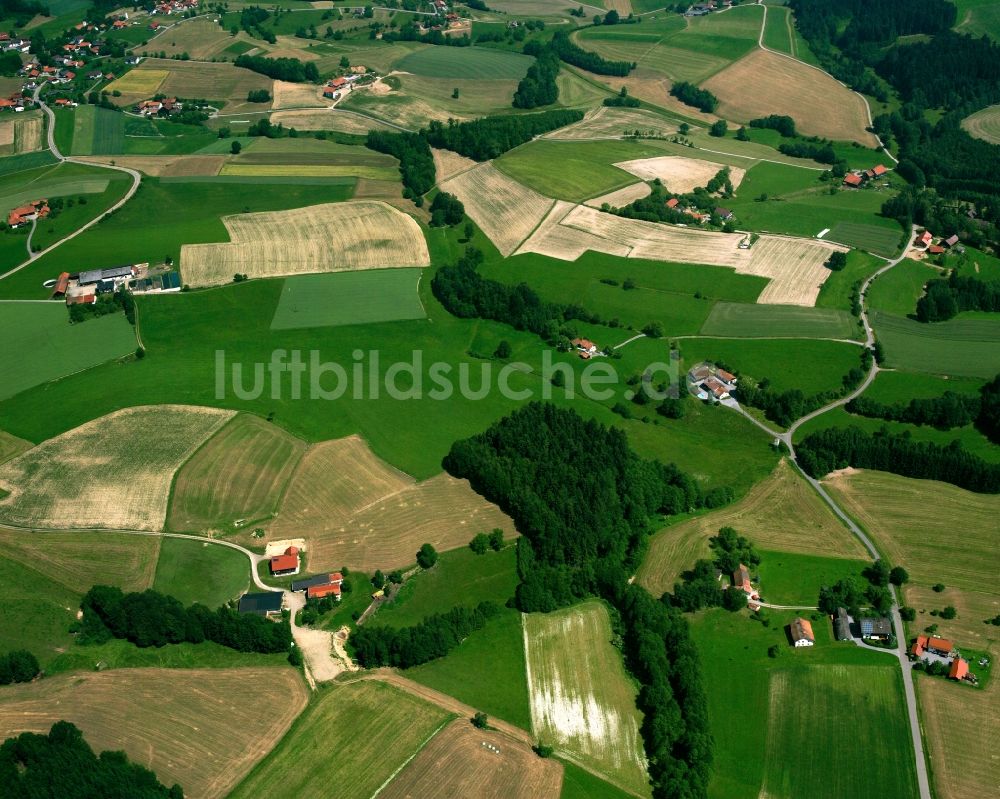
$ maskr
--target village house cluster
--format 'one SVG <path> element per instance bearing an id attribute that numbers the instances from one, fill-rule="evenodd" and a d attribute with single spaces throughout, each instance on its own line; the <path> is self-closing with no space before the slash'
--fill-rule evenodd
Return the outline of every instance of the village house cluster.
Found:
<path id="1" fill-rule="evenodd" d="M 719 402 L 730 398 L 737 388 L 738 378 L 731 373 L 713 364 L 707 363 L 701 363 L 689 370 L 687 378 L 689 391 L 699 399 Z"/>
<path id="2" fill-rule="evenodd" d="M 677 197 L 668 199 L 665 203 L 666 207 L 671 209 L 680 211 L 690 217 L 696 222 L 700 224 L 710 221 L 714 216 L 725 222 L 732 220 L 735 216 L 731 210 L 720 206 L 715 208 L 712 213 L 705 213 L 690 205 L 680 206 L 680 201 Z"/>
<path id="3" fill-rule="evenodd" d="M 322 93 L 325 98 L 336 100 L 340 98 L 343 91 L 352 89 L 355 83 L 368 73 L 368 68 L 362 65 L 350 66 L 348 75 L 329 79 Z"/>
<path id="4" fill-rule="evenodd" d="M 843 184 L 848 187 L 853 188 L 859 188 L 871 181 L 883 176 L 889 171 L 884 165 L 880 164 L 866 170 L 851 170 L 843 179 Z"/>
<path id="5" fill-rule="evenodd" d="M 296 593 L 304 592 L 308 600 L 317 600 L 329 597 L 338 603 L 341 599 L 344 578 L 341 572 L 319 574 L 291 582 L 291 592 Z M 239 600 L 238 607 L 239 613 L 249 613 L 270 617 L 279 615 L 284 607 L 284 596 L 281 590 L 255 593 L 245 593 Z M 301 558 L 299 546 L 291 545 L 278 553 L 271 556 L 268 561 L 269 573 L 276 577 L 297 575 L 301 569 Z"/>
<path id="6" fill-rule="evenodd" d="M 9 227 L 15 229 L 39 219 L 44 218 L 49 214 L 50 210 L 47 199 L 38 199 L 13 209 L 8 214 L 7 223 Z"/>
<path id="7" fill-rule="evenodd" d="M 179 102 L 176 98 L 171 97 L 158 100 L 144 100 L 137 104 L 135 108 L 136 112 L 143 116 L 168 116 L 183 110 L 183 103 Z"/>
<path id="8" fill-rule="evenodd" d="M 692 17 L 704 16 L 718 10 L 725 10 L 733 5 L 732 0 L 708 0 L 705 2 L 700 2 L 690 6 L 683 16 Z"/>
<path id="9" fill-rule="evenodd" d="M 963 658 L 950 640 L 928 635 L 918 635 L 909 650 L 911 660 L 920 661 L 928 665 L 935 663 L 942 663 L 948 666 L 948 678 L 958 681 L 963 681 L 975 686 L 978 682 L 978 678 L 970 669 L 968 661 Z M 979 665 L 988 665 L 988 661 L 984 659 Z"/>
<path id="10" fill-rule="evenodd" d="M 930 231 L 925 229 L 918 233 L 914 246 L 930 255 L 939 255 L 944 253 L 949 250 L 954 249 L 958 252 L 964 251 L 961 245 L 957 234 L 953 234 L 946 238 L 939 238 L 935 242 L 935 237 Z"/>

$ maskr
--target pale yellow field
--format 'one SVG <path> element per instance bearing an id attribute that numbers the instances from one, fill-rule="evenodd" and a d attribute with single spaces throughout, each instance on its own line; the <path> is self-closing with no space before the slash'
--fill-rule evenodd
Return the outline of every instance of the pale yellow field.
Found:
<path id="1" fill-rule="evenodd" d="M 466 158 L 449 150 L 432 148 L 432 153 L 435 165 L 437 183 L 442 183 L 463 172 L 474 168 L 478 165 L 474 160 Z"/>
<path id="2" fill-rule="evenodd" d="M 327 111 L 303 110 L 281 111 L 276 112 L 271 115 L 271 121 L 275 124 L 281 123 L 288 127 L 309 131 L 318 130 L 327 130 L 357 134 L 365 134 L 368 130 L 377 129 L 390 130 L 390 126 L 376 120 L 344 111 L 335 109 Z"/>
<path id="3" fill-rule="evenodd" d="M 679 194 L 689 193 L 698 187 L 704 187 L 726 165 L 704 160 L 679 156 L 662 156 L 653 158 L 637 159 L 613 164 L 647 182 L 659 178 L 669 191 Z M 730 179 L 734 188 L 738 188 L 745 174 L 745 169 L 730 166 Z"/>
<path id="4" fill-rule="evenodd" d="M 512 521 L 496 507 L 475 493 L 467 483 L 442 474 L 420 483 L 377 458 L 361 438 L 351 437 L 312 446 L 300 463 L 285 494 L 277 519 L 267 528 L 270 539 L 300 536 L 307 538 L 311 570 L 348 566 L 366 571 L 402 567 L 411 564 L 420 545 L 428 541 L 441 551 L 465 545 L 477 532 L 501 527 L 508 538 L 517 535 Z"/>
<path id="5" fill-rule="evenodd" d="M 318 164 L 310 165 L 233 163 L 225 163 L 220 172 L 221 175 L 256 176 L 329 177 L 349 177 L 354 176 L 378 179 L 386 175 L 386 168 L 360 165 L 340 165 Z"/>
<path id="6" fill-rule="evenodd" d="M 581 121 L 545 134 L 543 138 L 571 140 L 608 138 L 618 138 L 637 131 L 647 135 L 665 136 L 675 133 L 677 129 L 676 125 L 655 113 L 641 109 L 626 109 L 601 106 L 588 112 Z"/>
<path id="7" fill-rule="evenodd" d="M 625 670 L 621 653 L 611 645 L 612 633 L 607 609 L 602 602 L 591 601 L 548 614 L 536 613 L 523 615 L 524 640 L 533 734 L 540 740 L 603 774 L 610 781 L 640 796 L 650 796 L 642 739 L 638 731 L 642 717 L 635 705 L 636 688 Z"/>
<path id="8" fill-rule="evenodd" d="M 253 213 L 223 218 L 232 243 L 184 245 L 181 250 L 181 266 L 185 281 L 193 286 L 218 285 L 230 282 L 236 272 L 255 277 L 272 277 L 298 274 L 429 265 L 429 253 L 420 227 L 412 218 L 384 203 L 373 201 L 353 201 L 318 205 L 286 211 Z"/>
<path id="9" fill-rule="evenodd" d="M 993 105 L 979 111 L 962 120 L 961 126 L 972 136 L 992 144 L 1000 144 L 1000 105 Z"/>
<path id="10" fill-rule="evenodd" d="M 111 98 L 119 105 L 134 103 L 138 99 L 150 96 L 157 91 L 170 96 L 218 99 L 226 101 L 224 113 L 235 114 L 261 110 L 259 104 L 248 103 L 246 99 L 250 90 L 265 89 L 273 95 L 271 78 L 236 66 L 228 62 L 188 61 L 154 58 L 145 58 L 138 67 L 125 75 L 121 80 L 134 80 L 137 86 L 144 87 L 142 75 L 150 72 L 161 75 L 160 81 L 153 90 L 138 89 L 130 86 L 128 91 L 122 88 L 123 98 Z"/>
<path id="11" fill-rule="evenodd" d="M 140 67 L 130 71 L 107 86 L 109 92 L 118 91 L 125 95 L 136 95 L 151 96 L 157 92 L 161 85 L 171 73 L 165 69 L 156 69 Z"/>
<path id="12" fill-rule="evenodd" d="M 876 137 L 865 129 L 870 124 L 865 100 L 822 71 L 771 51 L 756 49 L 700 85 L 720 98 L 718 115 L 741 123 L 769 114 L 792 115 L 798 129 L 808 135 L 817 135 L 839 140 L 856 141 L 864 146 L 873 147 L 877 145 Z"/>
<path id="13" fill-rule="evenodd" d="M 164 405 L 123 409 L 87 423 L 43 443 L 0 466 L 0 487 L 11 493 L 0 501 L 0 521 L 17 526 L 155 530 L 163 529 L 172 475 L 197 447 L 231 417 L 234 412 L 196 406 Z"/>
<path id="14" fill-rule="evenodd" d="M 154 770 L 160 781 L 168 786 L 179 782 L 187 799 L 222 799 L 275 746 L 307 703 L 307 690 L 298 672 L 289 668 L 185 669 L 144 668 L 62 674 L 26 685 L 0 687 L 0 738 L 4 739 L 23 732 L 47 733 L 54 722 L 66 719 L 80 728 L 88 744 L 96 750 L 123 750 L 134 761 Z"/>
<path id="15" fill-rule="evenodd" d="M 650 186 L 644 182 L 640 182 L 594 198 L 587 200 L 584 204 L 591 207 L 599 208 L 605 203 L 616 208 L 625 206 L 636 200 L 648 196 L 651 192 Z"/>
<path id="16" fill-rule="evenodd" d="M 708 538 L 716 534 L 721 527 L 731 526 L 754 541 L 759 548 L 805 554 L 847 558 L 866 558 L 866 552 L 861 544 L 840 521 L 787 460 L 782 460 L 767 479 L 755 485 L 745 497 L 733 505 L 663 529 L 651 538 L 648 552 L 637 573 L 637 580 L 655 596 L 672 589 L 681 572 L 709 554 Z"/>
<path id="17" fill-rule="evenodd" d="M 157 177 L 184 176 L 216 176 L 226 161 L 225 155 L 151 156 L 95 155 L 97 156 L 74 156 L 75 159 L 94 163 L 109 163 L 114 160 L 115 165 L 136 169 L 148 175 Z"/>
<path id="18" fill-rule="evenodd" d="M 14 137 L 15 119 L 12 115 L 8 114 L 0 119 L 0 147 L 11 148 L 14 142 Z"/>
<path id="19" fill-rule="evenodd" d="M 823 265 L 834 251 L 847 252 L 849 248 L 829 242 L 814 239 L 788 238 L 773 236 L 762 236 L 751 248 L 752 257 L 748 265 L 736 270 L 742 273 L 763 276 L 771 279 L 756 301 L 762 304 L 782 304 L 814 307 L 824 281 L 829 277 L 830 271 Z"/>
<path id="20" fill-rule="evenodd" d="M 917 693 L 936 793 L 939 799 L 965 799 L 969 796 L 995 796 L 1000 788 L 1000 762 L 995 745 L 1000 735 L 1000 685 L 994 678 L 986 689 L 978 691 L 968 686 L 954 684 L 938 678 L 921 677 L 916 680 Z"/>
<path id="21" fill-rule="evenodd" d="M 44 124 L 41 112 L 29 112 L 20 115 L 14 120 L 13 137 L 13 153 L 20 154 L 40 151 L 45 146 L 43 140 Z"/>
<path id="22" fill-rule="evenodd" d="M 490 163 L 485 163 L 441 184 L 441 189 L 455 195 L 463 202 L 467 213 L 487 235 L 502 254 L 507 257 L 528 237 L 553 206 L 554 200 L 544 197 L 502 173 Z"/>
<path id="23" fill-rule="evenodd" d="M 222 27 L 213 20 L 205 18 L 194 18 L 186 20 L 179 20 L 175 26 L 152 37 L 144 48 L 152 52 L 163 52 L 169 57 L 186 53 L 195 61 L 209 61 L 212 57 L 220 55 L 234 40 L 227 29 Z"/>
<path id="24" fill-rule="evenodd" d="M 329 103 L 322 96 L 322 89 L 312 84 L 294 83 L 276 80 L 273 86 L 273 95 L 272 110 L 276 110 L 299 108 L 325 108 Z"/>

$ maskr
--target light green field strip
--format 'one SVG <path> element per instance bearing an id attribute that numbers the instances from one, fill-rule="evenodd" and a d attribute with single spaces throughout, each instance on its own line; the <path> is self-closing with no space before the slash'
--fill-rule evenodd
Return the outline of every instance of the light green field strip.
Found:
<path id="1" fill-rule="evenodd" d="M 101 178 L 91 178 L 42 180 L 20 189 L 0 195 L 0 211 L 6 211 L 22 203 L 41 198 L 51 199 L 55 197 L 85 194 L 98 194 L 104 192 L 109 184 L 109 180 Z"/>
<path id="2" fill-rule="evenodd" d="M 719 302 L 715 304 L 701 329 L 701 334 L 705 336 L 738 337 L 752 337 L 855 338 L 858 334 L 858 327 L 849 313 L 840 310 L 810 307 L 759 305 L 740 303 Z"/>
<path id="3" fill-rule="evenodd" d="M 944 322 L 924 323 L 883 313 L 875 313 L 873 323 L 877 336 L 884 346 L 888 366 L 935 374 L 989 378 L 1000 372 L 1000 319 L 995 315 L 967 315 Z"/>
<path id="4" fill-rule="evenodd" d="M 390 167 L 377 167 L 357 165 L 295 165 L 273 164 L 225 164 L 220 172 L 220 176 L 276 177 L 280 176 L 303 177 L 347 177 L 352 176 L 377 180 L 394 180 L 398 174 L 397 169 Z"/>

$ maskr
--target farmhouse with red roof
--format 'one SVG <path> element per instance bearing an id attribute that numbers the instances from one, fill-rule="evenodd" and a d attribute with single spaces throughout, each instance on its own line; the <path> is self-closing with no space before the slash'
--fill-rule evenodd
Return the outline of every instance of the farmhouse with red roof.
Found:
<path id="1" fill-rule="evenodd" d="M 300 562 L 298 549 L 293 546 L 289 546 L 283 554 L 271 557 L 269 564 L 270 572 L 273 576 L 289 575 L 298 574 L 300 567 Z"/>

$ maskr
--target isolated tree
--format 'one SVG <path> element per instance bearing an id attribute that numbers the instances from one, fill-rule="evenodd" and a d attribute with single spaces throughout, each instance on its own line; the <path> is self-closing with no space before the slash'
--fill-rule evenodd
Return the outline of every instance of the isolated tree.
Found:
<path id="1" fill-rule="evenodd" d="M 397 585 L 403 583 L 403 576 L 401 570 L 394 570 L 388 574 L 387 578 L 389 582 Z"/>
<path id="2" fill-rule="evenodd" d="M 239 155 L 242 149 L 242 145 L 238 140 L 234 140 L 231 144 L 231 149 L 230 147 L 231 154 L 235 155 Z"/>
<path id="3" fill-rule="evenodd" d="M 725 137 L 728 130 L 728 126 L 726 120 L 719 120 L 712 124 L 709 130 L 709 134 L 714 137 Z"/>
<path id="4" fill-rule="evenodd" d="M 825 263 L 826 267 L 833 271 L 842 271 L 847 265 L 847 256 L 845 252 L 836 251 L 838 252 L 833 252 Z"/>
<path id="5" fill-rule="evenodd" d="M 470 222 L 466 222 L 464 229 L 464 241 L 469 242 L 474 234 L 474 225 Z"/>
<path id="6" fill-rule="evenodd" d="M 484 554 L 490 546 L 490 541 L 489 536 L 485 533 L 479 533 L 470 540 L 469 545 L 470 548 L 475 554 L 480 555 Z"/>
<path id="7" fill-rule="evenodd" d="M 482 712 L 476 712 L 472 718 L 471 721 L 474 726 L 479 729 L 488 729 L 488 716 Z"/>
<path id="8" fill-rule="evenodd" d="M 345 55 L 341 57 L 339 64 L 340 68 L 344 68 L 345 69 L 350 67 L 350 62 L 349 57 Z"/>
<path id="9" fill-rule="evenodd" d="M 373 586 L 377 589 L 382 589 L 386 583 L 386 579 L 381 570 L 376 569 L 372 577 L 371 581 Z"/>
<path id="10" fill-rule="evenodd" d="M 947 620 L 951 620 L 957 618 L 957 611 L 955 607 L 951 606 L 947 606 L 939 612 L 940 617 Z"/>
<path id="11" fill-rule="evenodd" d="M 747 595 L 741 590 L 731 589 L 722 592 L 722 604 L 724 608 L 729 611 L 734 612 L 741 610 L 747 607 L 748 602 Z"/>
<path id="12" fill-rule="evenodd" d="M 740 141 L 750 141 L 750 138 L 745 126 L 741 126 L 736 133 L 736 139 Z"/>
<path id="13" fill-rule="evenodd" d="M 777 658 L 780 653 L 780 649 L 778 645 L 773 645 L 768 648 L 767 653 L 769 658 Z"/>
<path id="14" fill-rule="evenodd" d="M 902 620 L 907 622 L 911 622 L 915 621 L 916 617 L 916 611 L 913 607 L 905 606 L 900 608 L 900 615 Z"/>
<path id="15" fill-rule="evenodd" d="M 419 566 L 425 569 L 431 569 L 436 563 L 438 558 L 438 554 L 435 548 L 430 543 L 424 543 L 417 553 L 416 558 Z"/>
<path id="16" fill-rule="evenodd" d="M 882 559 L 876 559 L 872 565 L 864 570 L 863 574 L 873 586 L 887 587 L 890 581 L 891 570 L 889 565 Z"/>
<path id="17" fill-rule="evenodd" d="M 501 340 L 495 351 L 494 356 L 502 360 L 505 360 L 511 356 L 512 352 L 512 348 L 509 342 L 505 339 Z"/>
<path id="18" fill-rule="evenodd" d="M 909 581 L 909 574 L 902 566 L 895 566 L 890 570 L 889 581 L 896 586 L 901 586 Z"/>
<path id="19" fill-rule="evenodd" d="M 458 99 L 460 96 L 460 89 L 456 86 L 453 90 L 452 95 L 451 95 L 453 99 Z"/>
<path id="20" fill-rule="evenodd" d="M 603 19 L 603 25 L 617 25 L 620 21 L 620 16 L 616 10 L 612 9 L 606 13 Z"/>
<path id="21" fill-rule="evenodd" d="M 489 546 L 495 551 L 500 551 L 504 545 L 504 535 L 503 530 L 499 528 L 495 528 L 489 535 Z"/>
<path id="22" fill-rule="evenodd" d="M 690 129 L 690 125 L 685 122 L 679 125 L 678 129 L 678 133 L 683 136 L 689 135 Z"/>

